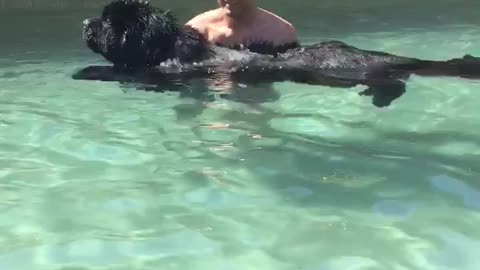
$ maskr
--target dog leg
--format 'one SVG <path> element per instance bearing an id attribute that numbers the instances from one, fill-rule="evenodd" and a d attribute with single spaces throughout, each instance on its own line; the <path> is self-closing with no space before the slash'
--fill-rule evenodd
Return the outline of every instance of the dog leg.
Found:
<path id="1" fill-rule="evenodd" d="M 386 81 L 378 84 L 374 83 L 367 86 L 369 87 L 358 95 L 365 96 L 372 96 L 372 104 L 378 107 L 384 107 L 388 106 L 396 99 L 403 95 L 406 91 L 406 85 L 403 81 L 397 80 L 390 81 Z"/>

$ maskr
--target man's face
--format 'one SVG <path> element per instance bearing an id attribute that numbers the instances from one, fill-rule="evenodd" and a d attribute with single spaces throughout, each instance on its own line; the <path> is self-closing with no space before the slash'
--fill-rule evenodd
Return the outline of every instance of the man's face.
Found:
<path id="1" fill-rule="evenodd" d="M 218 0 L 219 6 L 226 9 L 230 16 L 237 16 L 242 15 L 242 13 L 251 9 L 255 6 L 255 0 Z"/>

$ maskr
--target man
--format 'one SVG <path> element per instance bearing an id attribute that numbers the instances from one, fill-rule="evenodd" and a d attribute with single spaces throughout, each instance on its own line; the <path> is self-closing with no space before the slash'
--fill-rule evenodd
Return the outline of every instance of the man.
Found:
<path id="1" fill-rule="evenodd" d="M 219 8 L 208 11 L 195 17 L 186 23 L 186 25 L 194 28 L 204 35 L 208 41 L 219 46 L 227 47 L 235 49 L 248 49 L 253 52 L 269 54 L 275 54 L 299 45 L 297 34 L 295 29 L 292 24 L 277 15 L 256 6 L 256 0 L 218 0 Z"/>

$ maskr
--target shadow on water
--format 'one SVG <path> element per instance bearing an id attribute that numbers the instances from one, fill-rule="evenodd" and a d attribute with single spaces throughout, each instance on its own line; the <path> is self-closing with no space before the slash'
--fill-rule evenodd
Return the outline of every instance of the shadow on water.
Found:
<path id="1" fill-rule="evenodd" d="M 174 152 L 187 162 L 208 162 L 211 168 L 217 168 L 218 164 L 233 171 L 224 171 L 220 168 L 206 171 L 193 166 L 191 170 L 186 170 L 184 178 L 191 181 L 192 186 L 204 187 L 214 185 L 226 191 L 248 189 L 250 185 L 259 184 L 272 192 L 281 200 L 291 204 L 309 207 L 330 205 L 347 209 L 367 209 L 377 201 L 375 193 L 384 188 L 386 181 L 400 187 L 408 186 L 407 181 L 418 186 L 418 179 L 429 178 L 428 171 L 419 175 L 418 160 L 411 159 L 414 153 L 402 152 L 406 159 L 398 159 L 392 158 L 399 153 L 385 149 L 371 149 L 372 141 L 359 142 L 354 140 L 341 142 L 320 137 L 296 134 L 295 130 L 288 132 L 280 131 L 271 127 L 270 122 L 275 119 L 294 118 L 302 119 L 323 116 L 318 114 L 279 113 L 261 106 L 267 102 L 276 102 L 280 94 L 269 84 L 247 85 L 243 87 L 225 77 L 212 77 L 205 79 L 187 80 L 183 77 L 134 77 L 130 75 L 122 76 L 112 71 L 110 67 L 87 67 L 74 74 L 73 79 L 109 81 L 119 82 L 120 87 L 126 91 L 136 90 L 162 92 L 166 90 L 179 92 L 179 97 L 188 99 L 194 103 L 173 105 L 178 120 L 192 120 L 198 117 L 216 101 L 222 100 L 246 106 L 246 112 L 225 110 L 221 122 L 232 123 L 229 127 L 202 125 L 195 125 L 191 128 L 199 143 L 188 141 L 166 141 L 162 144 L 169 151 Z M 227 142 L 217 141 L 214 134 L 237 132 L 242 132 L 240 136 Z M 344 123 L 354 128 L 358 125 L 371 129 L 376 128 L 366 123 Z M 252 179 L 245 178 L 235 174 L 235 170 L 245 171 Z M 406 137 L 411 135 L 400 134 L 383 134 L 384 137 Z M 404 167 L 418 167 L 409 174 L 404 174 Z M 426 190 L 430 186 L 422 185 L 416 190 Z M 393 156 L 390 160 L 375 155 Z M 198 153 L 193 157 L 189 156 L 188 151 Z M 430 166 L 426 160 L 423 166 Z"/>
<path id="2" fill-rule="evenodd" d="M 434 151 L 434 146 L 451 142 L 451 138 L 480 146 L 480 139 L 476 136 L 465 134 L 461 132 L 433 132 L 426 134 L 418 134 L 406 131 L 377 131 L 372 139 L 359 139 L 354 136 L 339 140 L 319 136 L 303 135 L 294 130 L 287 132 L 274 129 L 270 123 L 273 119 L 298 117 L 299 122 L 314 115 L 306 114 L 283 114 L 257 107 L 261 111 L 256 113 L 233 111 L 223 114 L 222 122 L 233 123 L 227 127 L 208 127 L 200 125 L 192 128 L 201 144 L 195 146 L 189 142 L 176 142 L 165 147 L 182 155 L 182 149 L 186 151 L 192 150 L 200 154 L 191 159 L 185 154 L 186 160 L 209 160 L 211 171 L 204 172 L 193 169 L 184 176 L 195 185 L 217 185 L 222 189 L 235 191 L 246 189 L 254 182 L 273 192 L 279 200 L 291 205 L 299 205 L 303 207 L 337 207 L 347 210 L 363 210 L 370 209 L 382 199 L 380 194 L 390 192 L 401 195 L 385 196 L 384 200 L 393 199 L 406 200 L 425 197 L 435 198 L 436 194 L 431 192 L 437 178 L 445 180 L 444 186 L 454 186 L 455 181 L 473 188 L 464 188 L 459 197 L 451 197 L 451 204 L 480 210 L 480 187 L 476 181 L 480 171 L 477 165 L 478 154 L 455 156 Z M 218 134 L 234 132 L 240 130 L 242 134 L 228 142 L 219 141 L 215 139 Z M 375 125 L 366 123 L 362 127 L 375 131 Z M 246 171 L 246 175 L 240 177 L 235 173 L 236 169 Z M 467 204 L 462 196 L 469 197 L 471 201 Z M 222 166 L 233 171 L 223 171 Z M 355 128 L 358 123 L 349 125 Z M 447 176 L 439 175 L 443 171 Z"/>
<path id="3" fill-rule="evenodd" d="M 133 74 L 116 72 L 111 66 L 90 66 L 78 70 L 73 73 L 72 79 L 79 80 L 110 82 L 118 82 L 121 89 L 125 92 L 134 90 L 145 91 L 149 91 L 161 93 L 168 92 L 178 92 L 180 98 L 188 98 L 196 102 L 187 106 L 176 106 L 178 117 L 183 119 L 192 118 L 200 114 L 206 107 L 207 103 L 219 99 L 227 99 L 233 101 L 240 102 L 254 106 L 261 103 L 277 101 L 279 97 L 279 93 L 273 89 L 271 84 L 262 82 L 246 85 L 234 80 L 229 74 L 218 73 L 205 76 L 194 73 L 186 73 L 164 74 L 157 72 L 148 73 L 141 72 Z"/>
<path id="4" fill-rule="evenodd" d="M 362 81 L 351 80 L 341 72 L 336 76 L 324 75 L 323 71 L 297 69 L 297 70 L 284 72 L 275 70 L 258 72 L 255 69 L 235 72 L 216 70 L 212 73 L 203 67 L 186 71 L 175 72 L 167 74 L 155 69 L 144 71 L 135 71 L 121 72 L 110 66 L 89 66 L 75 72 L 71 77 L 75 80 L 86 80 L 110 82 L 118 82 L 122 85 L 129 84 L 140 90 L 160 92 L 171 91 L 179 91 L 183 95 L 196 98 L 204 96 L 204 89 L 216 88 L 223 91 L 220 95 L 239 101 L 252 101 L 256 103 L 275 101 L 278 97 L 271 85 L 276 82 L 291 81 L 304 84 L 334 87 L 339 89 L 352 88 L 358 85 L 364 85 L 365 89 L 357 94 L 370 97 L 374 106 L 381 107 L 390 106 L 392 102 L 401 97 L 406 91 L 406 84 L 401 79 L 405 76 L 401 74 L 393 79 L 380 76 Z M 186 87 L 193 85 L 198 87 Z"/>

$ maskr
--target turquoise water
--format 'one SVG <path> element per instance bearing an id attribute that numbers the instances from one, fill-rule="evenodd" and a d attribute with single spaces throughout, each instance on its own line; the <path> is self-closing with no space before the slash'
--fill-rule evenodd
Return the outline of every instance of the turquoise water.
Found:
<path id="1" fill-rule="evenodd" d="M 80 38 L 81 18 L 95 13 L 83 12 L 37 14 L 5 12 L 0 17 L 0 30 L 3 36 L 0 47 L 0 270 L 175 269 L 369 270 L 373 269 L 478 270 L 480 245 L 480 116 L 477 111 L 480 100 L 480 82 L 454 78 L 410 78 L 407 93 L 385 109 L 373 107 L 370 99 L 356 95 L 364 88 L 344 89 L 283 83 L 273 84 L 276 99 L 263 103 L 258 89 L 249 86 L 235 99 L 216 99 L 210 102 L 180 97 L 178 93 L 161 94 L 127 89 L 113 82 L 74 81 L 69 76 L 79 68 L 104 62 L 84 48 Z M 478 4 L 444 7 L 422 17 L 427 8 L 412 7 L 409 19 L 381 7 L 353 11 L 349 6 L 313 8 L 305 2 L 305 14 L 290 12 L 305 43 L 334 37 L 360 47 L 431 59 L 447 59 L 469 53 L 480 56 L 480 29 L 473 13 Z"/>

